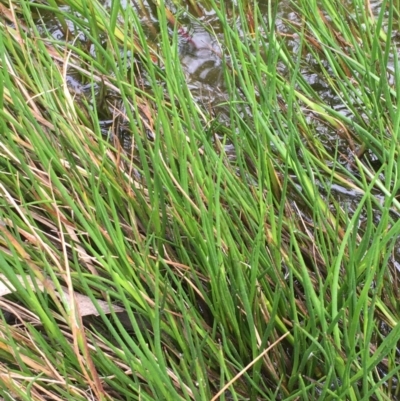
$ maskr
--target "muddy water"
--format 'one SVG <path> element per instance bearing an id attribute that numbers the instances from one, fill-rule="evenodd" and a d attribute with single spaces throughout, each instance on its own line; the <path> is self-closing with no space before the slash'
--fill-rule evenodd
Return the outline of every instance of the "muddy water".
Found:
<path id="1" fill-rule="evenodd" d="M 185 30 L 184 34 L 179 34 L 179 49 L 182 65 L 186 75 L 187 82 L 195 99 L 207 108 L 208 104 L 217 107 L 227 99 L 223 80 L 221 56 L 223 45 L 223 33 L 214 12 L 205 12 L 203 16 L 199 18 L 200 22 L 194 22 L 189 18 L 183 17 L 181 21 Z M 309 60 L 308 64 L 303 63 L 301 73 L 305 79 L 324 102 L 346 117 L 352 118 L 352 112 L 342 99 L 332 90 L 330 85 L 320 72 L 320 68 L 311 55 L 303 55 L 304 60 Z M 314 117 L 310 115 L 310 122 L 315 126 L 315 133 L 319 138 L 328 152 L 332 154 L 339 152 L 340 156 L 339 160 L 346 168 L 354 173 L 354 157 L 347 140 L 338 136 L 337 131 L 330 128 L 325 124 L 319 124 Z M 330 189 L 330 194 L 324 194 L 325 186 L 320 184 L 320 192 L 323 197 L 333 197 L 341 208 L 351 216 L 356 210 L 362 196 L 359 192 L 334 184 Z M 290 1 L 280 1 L 278 8 L 278 17 L 276 21 L 276 28 L 279 33 L 290 34 L 290 22 L 300 23 L 298 15 L 294 12 Z M 375 18 L 379 17 L 382 2 L 377 0 L 364 3 L 369 5 L 371 11 Z M 390 262 L 393 269 L 400 271 L 400 238 L 397 249 Z M 295 56 L 299 48 L 299 44 L 295 36 L 291 38 L 286 37 L 286 42 Z M 400 34 L 394 28 L 391 42 L 400 50 Z M 361 229 L 365 225 L 368 218 L 366 213 L 361 215 L 359 224 Z M 260 2 L 260 8 L 267 19 L 267 0 L 264 5 Z M 393 62 L 394 54 L 390 54 L 388 69 L 394 71 Z M 374 212 L 374 220 L 377 225 L 381 215 L 377 208 Z M 377 161 L 375 155 L 371 154 L 364 155 L 373 163 Z M 400 217 L 398 211 L 393 210 L 392 217 L 395 222 Z M 350 7 L 351 1 L 347 1 L 350 16 L 357 11 Z M 285 66 L 277 65 L 280 74 L 285 75 Z M 227 154 L 233 156 L 234 149 L 228 145 Z M 384 202 L 385 196 L 376 192 L 375 196 Z M 219 108 L 220 118 L 224 119 L 224 110 Z M 387 30 L 384 24 L 383 29 Z M 367 122 L 368 117 L 364 116 Z M 332 208 L 333 213 L 337 212 Z"/>
<path id="2" fill-rule="evenodd" d="M 222 56 L 224 45 L 223 32 L 217 16 L 211 9 L 206 9 L 200 4 L 194 9 L 182 13 L 182 10 L 167 2 L 167 6 L 176 17 L 178 24 L 178 47 L 181 64 L 185 74 L 187 84 L 196 102 L 207 110 L 212 110 L 222 123 L 229 120 L 229 111 L 223 105 L 228 98 L 224 85 Z M 301 74 L 322 100 L 337 111 L 351 118 L 352 112 L 347 105 L 332 90 L 326 79 L 320 72 L 320 67 L 311 55 L 303 55 L 303 59 L 307 62 L 302 64 Z M 315 134 L 329 153 L 340 152 L 340 161 L 351 171 L 353 157 L 350 151 L 347 139 L 339 137 L 336 130 L 331 129 L 325 124 L 320 124 L 310 113 L 310 122 L 314 127 Z M 290 23 L 301 23 L 290 0 L 278 1 L 278 13 L 276 23 L 276 31 L 285 35 L 285 41 L 295 57 L 299 49 L 299 43 L 295 36 L 290 35 Z M 156 43 L 158 31 L 157 11 L 153 2 L 144 2 L 141 6 L 137 0 L 131 3 L 151 41 Z M 331 188 L 331 193 L 344 209 L 350 212 L 356 210 L 361 194 L 336 185 Z M 92 88 L 81 84 L 72 72 L 68 77 L 68 82 L 73 93 L 92 96 Z M 106 136 L 114 123 L 111 109 L 104 108 L 101 119 L 102 129 Z M 131 135 L 128 128 L 122 123 L 119 127 L 119 133 L 125 148 L 129 150 L 131 143 Z M 373 14 L 377 18 L 381 10 L 381 0 L 374 0 L 368 3 Z M 268 0 L 263 0 L 259 2 L 260 11 L 268 18 Z M 357 10 L 351 9 L 351 0 L 342 0 L 345 5 L 347 1 L 349 14 L 353 14 Z M 228 144 L 227 149 L 228 156 L 235 158 L 233 147 Z M 277 69 L 281 75 L 285 76 L 285 66 L 278 64 Z M 394 34 L 393 43 L 400 45 L 400 35 Z M 53 35 L 58 38 L 61 34 L 56 23 Z M 226 5 L 227 13 L 234 6 L 227 0 Z M 232 18 L 232 22 L 240 32 L 240 23 Z M 98 98 L 102 97 L 100 85 L 96 90 Z M 110 7 L 111 0 L 107 0 L 103 3 L 106 8 Z M 114 98 L 114 110 L 121 107 Z M 51 29 L 52 20 L 48 20 L 47 27 Z M 114 95 L 107 93 L 108 99 Z M 122 7 L 126 7 L 126 3 L 122 2 Z M 393 64 L 389 64 L 389 68 L 393 68 Z M 173 34 L 172 27 L 169 33 Z M 196 19 L 189 16 L 195 15 Z M 371 155 L 372 161 L 375 155 Z"/>
<path id="3" fill-rule="evenodd" d="M 180 59 L 186 78 L 186 82 L 195 100 L 206 109 L 218 110 L 219 118 L 224 119 L 224 113 L 229 113 L 221 106 L 228 98 L 224 84 L 222 66 L 223 32 L 215 12 L 200 5 L 186 13 L 175 7 L 172 3 L 167 5 L 173 15 L 179 15 L 178 44 Z M 323 101 L 327 103 L 337 111 L 351 118 L 351 113 L 345 103 L 331 90 L 330 86 L 318 71 L 318 66 L 311 56 L 305 55 L 303 59 L 308 60 L 308 64 L 302 66 L 302 75 Z M 342 156 L 342 162 L 352 168 L 351 164 L 352 156 L 348 148 L 348 142 L 339 137 L 336 132 L 323 124 L 319 124 L 313 119 L 316 134 L 329 152 L 339 151 Z M 140 6 L 138 2 L 134 1 L 130 3 L 138 14 L 143 25 L 149 33 L 150 40 L 156 40 L 157 28 L 157 11 L 152 2 L 145 2 Z M 290 22 L 300 22 L 298 16 L 294 11 L 290 1 L 285 0 L 278 3 L 278 17 L 276 21 L 276 30 L 283 34 L 290 33 Z M 352 211 L 357 207 L 361 195 L 335 184 L 331 189 L 334 196 L 345 210 Z M 68 76 L 69 86 L 74 93 L 88 96 L 92 96 L 92 88 L 82 84 L 72 71 Z M 113 122 L 112 115 L 106 108 L 101 123 L 104 134 L 108 133 Z M 131 146 L 130 134 L 121 124 L 119 133 L 127 150 Z M 60 38 L 62 34 L 58 24 L 49 19 L 46 23 L 48 29 L 53 32 L 54 37 Z M 299 44 L 295 37 L 286 37 L 286 42 L 292 50 L 294 57 L 299 48 Z M 381 10 L 381 1 L 375 0 L 368 3 L 374 15 L 378 17 Z M 268 0 L 263 0 L 258 3 L 261 11 L 268 18 L 267 10 Z M 393 43 L 400 44 L 400 34 L 393 37 Z M 276 65 L 281 75 L 285 74 L 284 66 Z M 107 0 L 103 3 L 106 8 L 110 7 L 111 0 Z M 96 90 L 97 96 L 102 97 L 100 85 Z M 227 0 L 226 5 L 227 10 L 231 9 L 232 3 Z M 347 1 L 350 14 L 355 12 Z M 232 20 L 240 31 L 240 26 L 238 22 Z M 196 20 L 190 17 L 190 13 L 196 15 Z M 228 154 L 232 154 L 232 148 L 228 148 Z M 122 1 L 122 8 L 127 5 Z"/>
<path id="4" fill-rule="evenodd" d="M 184 34 L 178 35 L 181 63 L 186 74 L 188 84 L 195 99 L 201 104 L 216 107 L 227 98 L 223 82 L 221 54 L 223 45 L 223 33 L 215 13 L 203 11 L 203 16 L 199 17 L 199 22 L 194 22 L 188 17 L 183 16 L 180 21 L 184 27 Z M 302 75 L 323 101 L 342 114 L 351 118 L 352 114 L 348 107 L 332 90 L 329 84 L 319 71 L 318 64 L 311 55 L 303 55 L 304 60 L 308 60 L 308 65 L 303 65 L 301 71 Z M 333 153 L 337 151 L 341 154 L 341 162 L 348 165 L 348 169 L 352 169 L 352 158 L 347 139 L 338 137 L 337 131 L 331 129 L 324 124 L 319 124 L 311 116 L 316 133 L 328 152 Z M 278 3 L 278 16 L 276 22 L 276 30 L 283 34 L 290 34 L 290 23 L 301 23 L 300 19 L 294 11 L 291 1 L 284 1 Z M 331 192 L 345 210 L 351 211 L 356 209 L 360 198 L 360 194 L 335 184 L 331 189 Z M 286 38 L 286 42 L 291 49 L 295 58 L 299 48 L 299 43 L 295 36 Z M 378 0 L 369 2 L 370 11 L 378 19 L 382 2 Z M 260 1 L 259 5 L 261 12 L 265 13 L 267 19 L 267 7 L 268 1 Z M 400 45 L 400 35 L 396 32 L 393 37 L 393 43 Z M 347 1 L 348 13 L 352 14 L 356 11 L 350 7 L 351 1 Z M 285 75 L 285 66 L 277 65 L 280 74 Z M 389 61 L 389 69 L 393 67 L 393 63 Z"/>

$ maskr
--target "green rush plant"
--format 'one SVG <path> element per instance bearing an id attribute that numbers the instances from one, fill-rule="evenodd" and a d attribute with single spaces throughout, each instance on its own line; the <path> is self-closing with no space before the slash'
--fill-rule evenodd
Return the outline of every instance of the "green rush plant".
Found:
<path id="1" fill-rule="evenodd" d="M 374 9 L 361 0 L 272 2 L 177 1 L 129 2 L 89 0 L 0 1 L 0 398 L 6 400 L 286 400 L 390 400 L 399 398 L 399 234 L 399 179 L 400 75 L 398 55 L 399 3 L 395 0 L 384 0 Z M 182 61 L 182 41 L 196 47 L 190 25 L 199 27 L 218 43 L 221 51 L 212 50 L 219 63 L 221 82 L 214 90 L 224 97 L 199 96 Z"/>

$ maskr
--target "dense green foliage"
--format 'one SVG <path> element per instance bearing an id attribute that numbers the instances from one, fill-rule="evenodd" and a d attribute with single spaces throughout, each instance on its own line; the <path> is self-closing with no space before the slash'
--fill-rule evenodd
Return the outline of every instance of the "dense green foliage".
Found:
<path id="1" fill-rule="evenodd" d="M 298 0 L 290 4 L 295 20 L 280 19 L 278 2 L 232 4 L 228 2 L 129 4 L 111 1 L 111 8 L 95 0 L 33 1 L 0 1 L 0 281 L 4 283 L 0 306 L 0 396 L 7 400 L 366 400 L 390 400 L 399 398 L 399 360 L 400 318 L 398 278 L 400 221 L 399 180 L 400 75 L 396 39 L 400 33 L 398 1 L 383 1 L 375 16 L 365 1 Z M 178 40 L 183 17 L 197 19 L 213 10 L 221 28 L 219 33 L 209 31 L 218 40 L 226 101 L 207 105 L 193 96 L 180 62 Z M 332 95 L 331 100 L 322 97 L 306 76 L 314 73 Z M 70 79 L 81 84 L 75 92 Z"/>

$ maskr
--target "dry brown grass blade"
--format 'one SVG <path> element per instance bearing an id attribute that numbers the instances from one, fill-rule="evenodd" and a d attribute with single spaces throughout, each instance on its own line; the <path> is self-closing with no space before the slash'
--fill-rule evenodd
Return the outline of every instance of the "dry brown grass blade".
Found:
<path id="1" fill-rule="evenodd" d="M 18 398 L 18 394 L 27 394 L 27 390 L 32 388 L 35 390 L 31 394 L 30 400 L 40 401 L 42 400 L 47 401 L 51 400 L 58 401 L 63 401 L 65 400 L 56 394 L 43 386 L 39 383 L 44 383 L 49 385 L 58 386 L 58 385 L 64 387 L 69 393 L 77 398 L 86 399 L 86 393 L 82 390 L 74 386 L 70 381 L 67 386 L 64 379 L 61 381 L 51 378 L 46 378 L 42 377 L 21 375 L 8 368 L 5 364 L 0 363 L 0 382 L 5 386 L 1 389 L 3 390 L 7 389 L 13 396 Z"/>
<path id="2" fill-rule="evenodd" d="M 216 401 L 219 397 L 221 395 L 235 382 L 249 369 L 260 359 L 274 347 L 278 344 L 286 337 L 291 333 L 288 332 L 283 335 L 266 349 L 257 357 L 250 363 L 241 371 L 224 386 L 223 387 L 210 401 Z"/>

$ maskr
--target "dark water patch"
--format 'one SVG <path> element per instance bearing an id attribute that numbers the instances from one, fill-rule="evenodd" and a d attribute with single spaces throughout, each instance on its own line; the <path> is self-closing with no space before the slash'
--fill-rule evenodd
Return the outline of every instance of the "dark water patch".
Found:
<path id="1" fill-rule="evenodd" d="M 180 61 L 186 79 L 186 83 L 194 101 L 220 124 L 232 131 L 230 111 L 227 102 L 232 98 L 224 79 L 224 65 L 229 65 L 230 60 L 225 48 L 223 28 L 215 12 L 200 4 L 194 9 L 186 11 L 174 4 L 166 4 L 176 18 L 176 26 L 169 25 L 171 40 L 176 28 Z M 372 131 L 377 116 L 367 114 L 363 102 L 363 92 L 357 93 L 353 92 L 350 99 L 344 98 L 338 88 L 334 88 L 329 80 L 335 74 L 328 61 L 322 57 L 317 60 L 313 54 L 304 52 L 297 31 L 302 21 L 293 3 L 289 1 L 281 1 L 277 6 L 278 11 L 275 28 L 278 39 L 284 41 L 294 59 L 301 57 L 301 76 L 314 92 L 319 101 L 327 105 L 343 116 L 358 123 L 363 128 Z M 149 140 L 154 140 L 154 132 L 146 115 L 141 110 L 126 110 L 126 105 L 122 104 L 119 94 L 100 82 L 90 82 L 74 68 L 69 68 L 67 72 L 67 84 L 70 91 L 78 101 L 82 98 L 96 109 L 100 120 L 100 129 L 106 138 L 118 138 L 120 144 L 128 153 L 132 153 L 133 139 L 131 129 L 135 129 Z M 361 146 L 353 132 L 342 132 L 321 121 L 320 117 L 303 105 L 302 112 L 313 135 L 324 147 L 328 154 L 337 153 L 340 164 L 352 174 L 357 175 L 357 167 L 354 162 L 355 154 Z M 95 58 L 93 45 L 85 33 L 71 20 L 67 20 L 68 36 L 55 14 L 43 13 L 38 21 L 38 27 L 40 31 L 48 30 L 56 40 L 67 41 L 71 44 L 77 45 Z M 153 2 L 134 3 L 122 2 L 121 8 L 133 7 L 149 40 L 155 43 L 159 38 L 159 31 L 157 9 Z M 152 89 L 151 80 L 140 60 L 130 52 L 121 49 L 120 57 L 126 64 L 126 80 L 132 82 L 145 93 L 150 93 Z M 343 208 L 355 209 L 360 199 L 353 191 L 343 187 L 339 192 L 333 187 L 331 192 Z M 249 40 L 242 22 L 232 11 L 234 7 L 233 2 L 226 2 L 227 13 L 231 18 L 231 25 L 236 28 L 244 42 Z M 252 130 L 253 110 L 248 104 L 237 105 L 238 116 L 248 125 L 248 130 Z M 226 142 L 226 154 L 233 163 L 236 159 L 235 150 L 232 139 Z M 277 74 L 284 78 L 289 78 L 288 68 L 281 60 L 276 66 Z M 381 1 L 374 1 L 369 4 L 373 17 L 378 18 L 381 11 Z M 347 7 L 349 19 L 355 20 L 360 10 L 350 7 L 352 2 L 343 2 L 343 7 Z M 373 167 L 382 163 L 380 155 L 374 154 L 375 160 L 367 160 L 373 152 L 367 151 L 364 161 Z M 268 21 L 269 1 L 260 1 L 259 6 L 264 19 Z M 394 53 L 390 55 L 388 83 L 395 83 L 393 61 Z M 394 45 L 400 44 L 400 33 L 394 28 L 392 35 Z M 264 87 L 254 88 L 260 99 L 267 95 Z M 268 44 L 268 34 L 260 26 L 260 33 Z M 304 145 L 312 149 L 312 139 L 304 138 Z M 105 8 L 111 8 L 111 1 L 102 2 Z M 272 120 L 269 124 L 272 128 L 277 128 Z M 257 181 L 253 177 L 249 177 L 249 183 Z M 69 9 L 63 7 L 59 9 L 66 13 Z M 390 11 L 385 9 L 385 19 Z M 76 18 L 81 17 L 76 13 L 72 13 Z M 128 118 L 128 111 L 134 118 Z M 290 194 L 295 200 L 297 195 Z M 285 127 L 281 127 L 282 136 Z M 249 16 L 247 23 L 252 22 Z M 344 200 L 343 194 L 348 191 Z M 221 133 L 220 140 L 225 137 Z M 163 85 L 162 78 L 159 85 Z M 240 135 L 239 128 L 236 135 Z"/>

